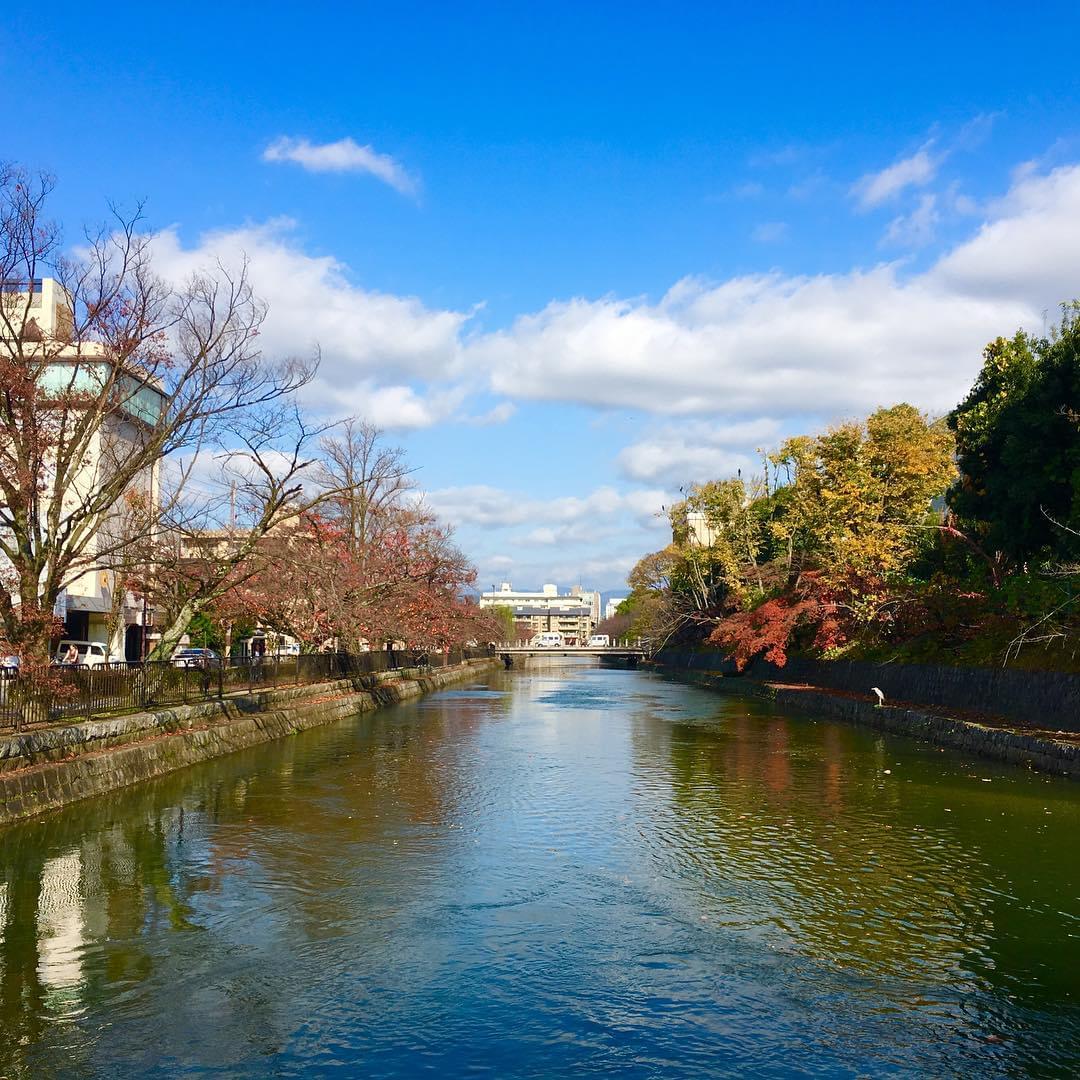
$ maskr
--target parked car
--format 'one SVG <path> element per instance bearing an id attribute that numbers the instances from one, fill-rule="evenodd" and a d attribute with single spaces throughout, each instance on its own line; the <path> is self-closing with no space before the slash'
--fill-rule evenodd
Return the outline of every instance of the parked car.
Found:
<path id="1" fill-rule="evenodd" d="M 64 666 L 84 665 L 90 667 L 98 667 L 108 665 L 110 658 L 107 646 L 103 643 L 68 639 L 60 641 L 53 659 L 54 664 Z"/>
<path id="2" fill-rule="evenodd" d="M 222 659 L 213 649 L 193 647 L 187 647 L 179 650 L 173 655 L 173 663 L 178 666 L 211 669 L 217 669 L 222 667 Z"/>
<path id="3" fill-rule="evenodd" d="M 553 631 L 555 632 L 543 632 L 533 637 L 531 644 L 533 648 L 561 648 L 564 644 L 563 636 L 561 632 Z"/>

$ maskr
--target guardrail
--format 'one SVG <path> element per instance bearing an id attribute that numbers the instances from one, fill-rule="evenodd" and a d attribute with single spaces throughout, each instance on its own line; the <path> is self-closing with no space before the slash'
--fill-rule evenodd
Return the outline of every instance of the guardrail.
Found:
<path id="1" fill-rule="evenodd" d="M 606 646 L 592 646 L 585 642 L 581 643 L 550 645 L 536 645 L 532 644 L 533 639 L 522 640 L 510 642 L 502 642 L 495 644 L 496 651 L 500 652 L 517 649 L 544 649 L 568 651 L 579 650 L 583 652 L 602 650 L 624 650 L 631 649 L 639 651 L 646 651 L 646 641 L 641 638 L 622 638 L 610 641 Z"/>
<path id="2" fill-rule="evenodd" d="M 39 676 L 22 675 L 16 667 L 0 667 L 0 731 L 19 732 L 29 727 L 120 712 L 220 699 L 231 693 L 373 675 L 392 670 L 417 669 L 421 671 L 456 665 L 466 660 L 493 656 L 490 647 L 448 650 L 384 650 L 359 653 L 316 653 L 287 656 L 254 656 L 240 660 L 218 661 L 155 661 L 111 664 L 95 667 L 80 665 L 60 665 Z"/>

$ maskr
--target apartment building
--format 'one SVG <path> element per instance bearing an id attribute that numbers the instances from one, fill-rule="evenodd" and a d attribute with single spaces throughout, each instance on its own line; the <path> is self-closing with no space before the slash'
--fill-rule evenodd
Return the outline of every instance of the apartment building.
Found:
<path id="1" fill-rule="evenodd" d="M 539 592 L 514 590 L 511 584 L 504 581 L 497 590 L 481 593 L 479 607 L 505 606 L 512 611 L 516 621 L 528 624 L 535 634 L 556 631 L 562 633 L 567 645 L 584 644 L 599 620 L 599 594 L 576 586 L 568 594 L 560 594 L 555 584 L 545 584 Z"/>
<path id="2" fill-rule="evenodd" d="M 54 279 L 44 278 L 30 282 L 0 283 L 0 295 L 10 311 L 28 303 L 30 314 L 21 336 L 23 353 L 33 355 L 36 347 L 47 360 L 41 382 L 46 390 L 83 392 L 91 396 L 112 370 L 104 347 L 93 343 L 66 346 L 73 324 L 71 301 L 63 287 Z M 115 658 L 139 659 L 143 653 L 144 621 L 152 621 L 142 602 L 120 585 L 111 569 L 91 566 L 63 588 L 54 611 L 64 620 L 66 637 L 104 643 Z M 71 511 L 103 478 L 111 460 L 123 460 L 128 449 L 135 450 L 148 426 L 158 422 L 164 407 L 163 391 L 135 371 L 123 374 L 118 404 L 94 433 L 71 489 L 65 493 L 62 513 Z M 148 469 L 140 482 L 151 504 L 158 486 L 157 468 Z M 119 512 L 104 523 L 113 538 L 122 534 L 123 524 Z M 91 565 L 95 551 L 103 550 L 104 538 L 95 535 L 86 551 Z M 47 504 L 40 509 L 42 516 L 50 512 Z"/>

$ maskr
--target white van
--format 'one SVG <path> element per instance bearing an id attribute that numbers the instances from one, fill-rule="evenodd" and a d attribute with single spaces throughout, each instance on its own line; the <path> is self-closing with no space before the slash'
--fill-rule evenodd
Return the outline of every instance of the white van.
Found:
<path id="1" fill-rule="evenodd" d="M 563 646 L 563 634 L 557 632 L 543 632 L 535 636 L 532 640 L 532 646 L 535 648 L 559 648 Z"/>
<path id="2" fill-rule="evenodd" d="M 589 638 L 588 647 L 593 648 L 605 648 L 610 647 L 610 636 L 603 634 L 594 634 Z"/>
<path id="3" fill-rule="evenodd" d="M 105 666 L 110 660 L 106 645 L 100 643 L 78 640 L 64 639 L 58 645 L 53 662 L 58 665 L 78 665 L 92 667 Z"/>

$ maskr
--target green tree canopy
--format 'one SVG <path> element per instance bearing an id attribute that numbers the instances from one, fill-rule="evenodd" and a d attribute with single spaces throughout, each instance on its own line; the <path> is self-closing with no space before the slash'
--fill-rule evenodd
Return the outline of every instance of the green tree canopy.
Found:
<path id="1" fill-rule="evenodd" d="M 1060 326 L 1048 338 L 1037 338 L 1020 331 L 1012 339 L 998 338 L 985 348 L 983 367 L 970 393 L 947 419 L 955 433 L 960 477 L 949 493 L 949 504 L 961 522 L 989 552 L 1002 552 L 1018 562 L 1043 555 L 1076 555 L 1076 536 L 1067 530 L 1080 530 L 1080 434 L 1076 414 L 1080 409 L 1080 303 L 1065 305 Z"/>

